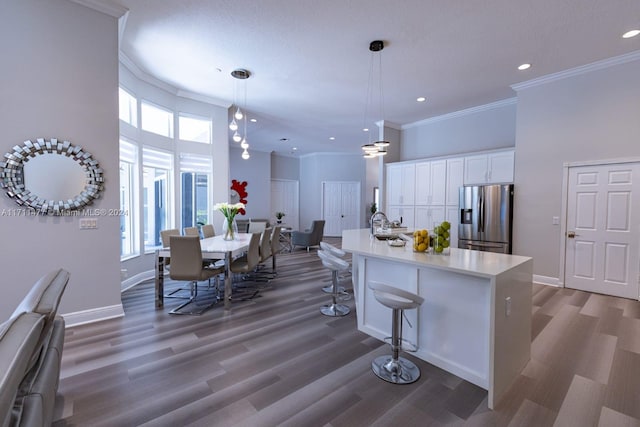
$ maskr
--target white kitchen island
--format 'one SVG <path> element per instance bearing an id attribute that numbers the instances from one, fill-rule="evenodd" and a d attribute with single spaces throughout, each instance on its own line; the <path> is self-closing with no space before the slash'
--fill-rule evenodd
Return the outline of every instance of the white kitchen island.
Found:
<path id="1" fill-rule="evenodd" d="M 342 249 L 353 254 L 352 267 L 358 329 L 381 340 L 391 335 L 391 310 L 378 303 L 368 285 L 373 282 L 380 282 L 418 294 L 426 299 L 418 310 L 410 310 L 405 313 L 413 328 L 409 328 L 405 322 L 402 337 L 418 346 L 418 351 L 412 354 L 419 358 L 450 372 L 488 391 L 488 407 L 493 408 L 524 367 L 530 357 L 531 340 L 532 280 L 532 258 L 452 248 L 449 256 L 413 252 L 411 242 L 404 247 L 393 247 L 374 238 L 368 229 L 342 231 Z"/>

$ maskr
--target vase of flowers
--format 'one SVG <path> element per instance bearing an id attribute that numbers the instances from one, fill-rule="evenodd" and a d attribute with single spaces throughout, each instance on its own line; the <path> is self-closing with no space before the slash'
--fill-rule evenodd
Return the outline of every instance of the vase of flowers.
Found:
<path id="1" fill-rule="evenodd" d="M 282 223 L 282 219 L 285 215 L 285 213 L 283 212 L 276 212 L 275 215 L 277 223 L 280 224 Z"/>
<path id="2" fill-rule="evenodd" d="M 228 204 L 230 203 L 219 203 L 214 206 L 214 210 L 218 210 L 224 215 L 225 219 L 222 226 L 223 240 L 234 240 L 236 235 L 238 232 L 237 224 L 235 218 L 235 217 L 239 210 L 245 208 L 243 203 Z"/>

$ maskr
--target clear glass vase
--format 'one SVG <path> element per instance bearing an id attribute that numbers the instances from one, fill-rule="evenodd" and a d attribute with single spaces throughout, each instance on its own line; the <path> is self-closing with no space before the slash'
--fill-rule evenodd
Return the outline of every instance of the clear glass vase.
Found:
<path id="1" fill-rule="evenodd" d="M 223 239 L 229 241 L 235 240 L 236 236 L 238 232 L 238 227 L 236 222 L 235 218 L 225 218 L 222 227 L 222 231 Z"/>

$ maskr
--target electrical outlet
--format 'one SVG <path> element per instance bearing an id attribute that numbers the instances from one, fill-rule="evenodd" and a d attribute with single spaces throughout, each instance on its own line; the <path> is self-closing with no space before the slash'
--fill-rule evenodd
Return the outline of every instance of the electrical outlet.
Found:
<path id="1" fill-rule="evenodd" d="M 506 316 L 510 316 L 511 312 L 511 297 L 506 297 L 505 300 L 505 314 Z"/>
<path id="2" fill-rule="evenodd" d="M 98 219 L 96 218 L 81 218 L 79 221 L 79 228 L 82 229 L 97 229 L 98 227 Z"/>

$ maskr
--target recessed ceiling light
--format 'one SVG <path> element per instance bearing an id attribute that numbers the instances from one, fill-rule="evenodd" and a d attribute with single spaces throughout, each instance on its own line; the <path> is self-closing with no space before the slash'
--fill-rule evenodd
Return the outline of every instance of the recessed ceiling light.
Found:
<path id="1" fill-rule="evenodd" d="M 530 68 L 531 66 L 531 64 L 529 63 L 526 63 L 519 65 L 517 68 L 522 71 L 522 70 L 526 70 Z"/>
<path id="2" fill-rule="evenodd" d="M 631 38 L 636 36 L 640 34 L 640 30 L 636 29 L 635 30 L 631 30 L 627 32 L 622 35 L 622 38 Z"/>
<path id="3" fill-rule="evenodd" d="M 292 150 L 295 151 L 299 148 L 296 147 L 292 147 Z"/>
<path id="4" fill-rule="evenodd" d="M 257 121 L 257 119 L 253 118 L 251 118 L 250 121 L 254 123 L 258 122 Z"/>
<path id="5" fill-rule="evenodd" d="M 333 137 L 329 137 L 329 140 L 333 140 L 331 141 L 335 140 L 335 137 L 331 136 Z"/>
<path id="6" fill-rule="evenodd" d="M 363 130 L 362 128 L 363 132 L 367 132 L 370 130 L 367 128 L 363 128 Z"/>
<path id="7" fill-rule="evenodd" d="M 418 102 L 425 102 L 426 100 L 426 98 L 424 97 L 419 97 L 415 100 Z"/>

